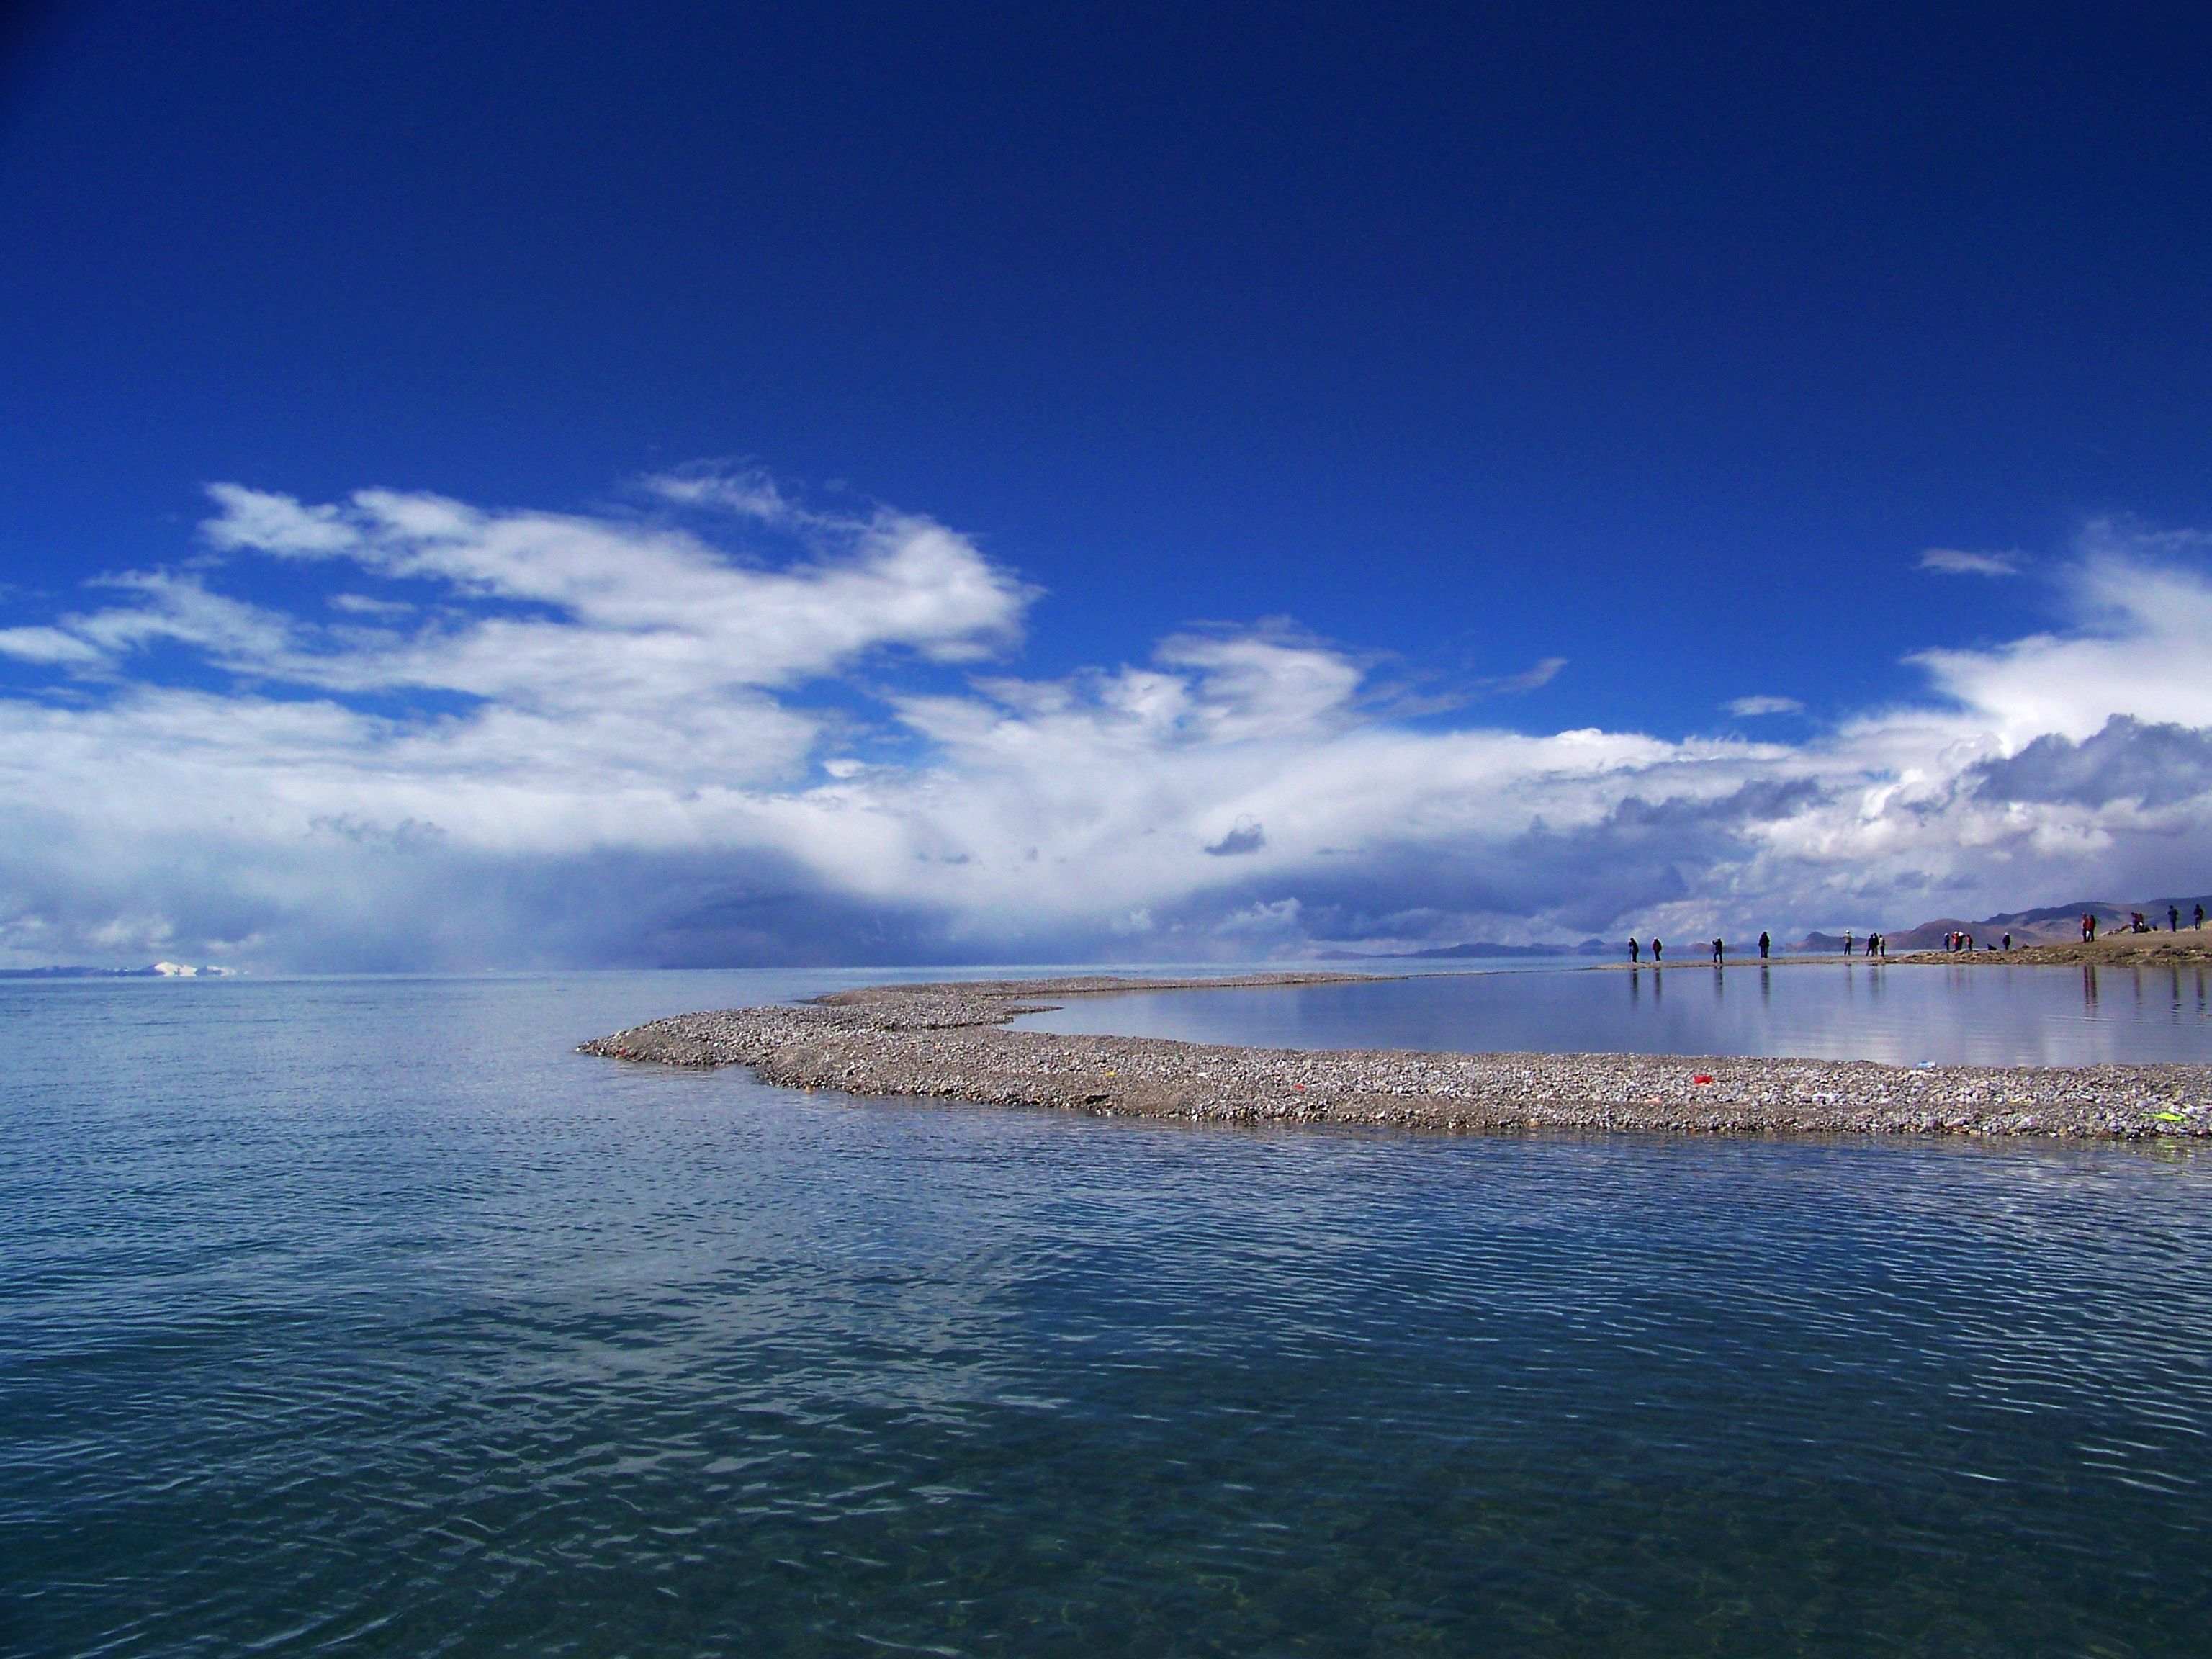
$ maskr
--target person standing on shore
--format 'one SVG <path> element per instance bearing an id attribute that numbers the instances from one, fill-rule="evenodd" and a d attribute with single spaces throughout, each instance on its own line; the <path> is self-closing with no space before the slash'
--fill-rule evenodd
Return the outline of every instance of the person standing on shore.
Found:
<path id="1" fill-rule="evenodd" d="M 1639 961 L 1639 943 L 1634 936 L 1631 936 L 1627 942 L 1632 966 Z"/>
<path id="2" fill-rule="evenodd" d="M 2197 902 L 2194 908 L 2194 928 L 2202 931 L 2205 912 L 2202 902 Z"/>
<path id="3" fill-rule="evenodd" d="M 1711 942 L 1712 959 L 1716 966 L 1723 965 L 1724 947 L 1722 939 L 1716 937 Z"/>
<path id="4" fill-rule="evenodd" d="M 1758 941 L 1759 958 L 1764 961 L 1769 958 L 1771 939 L 1768 933 L 1763 929 Z"/>
<path id="5" fill-rule="evenodd" d="M 2002 936 L 2002 951 L 2008 953 L 2012 948 L 2012 936 L 2008 933 Z"/>
<path id="6" fill-rule="evenodd" d="M 1663 951 L 1663 941 L 1655 935 L 1651 946 L 1652 959 L 1656 964 L 1661 962 Z"/>
<path id="7" fill-rule="evenodd" d="M 1847 958 L 1852 954 L 1854 945 L 1854 933 L 1848 929 L 1844 936 L 1843 945 L 1843 955 Z"/>
<path id="8" fill-rule="evenodd" d="M 2179 932 L 2179 906 L 2170 903 L 2168 908 L 2169 931 L 2174 933 Z"/>

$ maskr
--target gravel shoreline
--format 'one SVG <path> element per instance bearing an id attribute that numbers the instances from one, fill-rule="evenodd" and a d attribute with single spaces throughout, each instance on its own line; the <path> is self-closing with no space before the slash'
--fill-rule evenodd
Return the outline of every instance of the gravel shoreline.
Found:
<path id="1" fill-rule="evenodd" d="M 1462 1133 L 1554 1129 L 1659 1131 L 1736 1134 L 1911 1133 L 2133 1139 L 2212 1136 L 2212 1066 L 1899 1066 L 1862 1061 L 1728 1057 L 1277 1049 L 1004 1030 L 1006 1021 L 1071 997 L 1128 991 L 1341 982 L 1375 975 L 1292 974 L 1186 981 L 1092 978 L 893 985 L 836 994 L 807 1004 L 695 1012 L 663 1018 L 580 1045 L 579 1053 L 694 1068 L 744 1064 L 765 1081 L 788 1086 L 1222 1123 L 1340 1123 Z"/>

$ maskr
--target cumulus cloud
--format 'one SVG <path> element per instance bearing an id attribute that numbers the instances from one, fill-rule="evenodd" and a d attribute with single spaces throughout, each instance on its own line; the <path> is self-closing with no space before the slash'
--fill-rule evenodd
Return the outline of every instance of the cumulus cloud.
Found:
<path id="1" fill-rule="evenodd" d="M 1941 574 L 1970 574 L 1993 578 L 2017 574 L 2021 566 L 2019 554 L 2012 552 L 1985 552 L 1943 548 L 1929 548 L 1921 554 L 1917 565 L 1921 569 Z"/>
<path id="2" fill-rule="evenodd" d="M 1990 649 L 1923 653 L 1924 696 L 1850 719 L 1802 743 L 1404 723 L 1352 653 L 1280 624 L 1178 632 L 1140 661 L 1038 678 L 1016 672 L 1023 622 L 1037 593 L 950 527 L 892 510 L 830 514 L 794 502 L 767 479 L 705 470 L 647 482 L 653 514 L 556 514 L 373 489 L 328 505 L 223 485 L 189 566 L 118 574 L 62 615 L 5 618 L 0 647 L 35 684 L 0 696 L 0 950 L 18 962 L 179 955 L 323 967 L 1249 954 L 1342 944 L 1562 939 L 1592 931 L 1909 925 L 1923 914 L 2188 884 L 2212 848 L 2212 596 L 2191 544 L 2093 528 L 2063 594 L 2063 626 Z M 1789 699 L 1755 697 L 1735 713 L 1784 713 Z"/>
<path id="3" fill-rule="evenodd" d="M 2098 732 L 2079 744 L 2056 732 L 2038 738 L 2012 756 L 1977 764 L 1977 793 L 1997 801 L 2064 803 L 2100 808 L 2127 799 L 2151 807 L 2168 806 L 2212 793 L 2212 729 L 2170 723 L 2146 723 L 2130 715 L 2115 714 Z"/>

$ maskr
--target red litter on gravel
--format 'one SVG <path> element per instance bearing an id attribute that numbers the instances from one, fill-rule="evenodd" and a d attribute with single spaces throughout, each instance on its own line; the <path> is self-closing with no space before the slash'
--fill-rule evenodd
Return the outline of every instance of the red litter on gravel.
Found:
<path id="1" fill-rule="evenodd" d="M 1702 1073 L 1693 1074 L 1692 1081 L 1694 1085 L 1711 1085 L 1714 1080 L 1711 1074 Z"/>

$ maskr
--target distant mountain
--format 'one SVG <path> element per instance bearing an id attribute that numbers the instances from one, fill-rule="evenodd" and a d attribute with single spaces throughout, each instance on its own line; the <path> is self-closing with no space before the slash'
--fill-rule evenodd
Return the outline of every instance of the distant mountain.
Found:
<path id="1" fill-rule="evenodd" d="M 153 968 L 120 969 L 79 965 L 57 965 L 30 968 L 0 968 L 0 978 L 67 979 L 154 976 Z"/>
<path id="2" fill-rule="evenodd" d="M 138 968 L 114 968 L 82 965 L 59 965 L 27 968 L 0 968 L 0 979 L 76 979 L 125 977 L 230 977 L 237 971 L 221 966 L 197 967 L 166 962 Z"/>
<path id="3" fill-rule="evenodd" d="M 2163 930 L 2169 905 L 2179 912 L 2185 929 L 2189 927 L 2195 905 L 2201 904 L 2212 915 L 2212 895 L 2127 902 L 2087 901 L 2002 914 L 1978 920 L 1943 916 L 1887 934 L 1893 951 L 1940 950 L 1948 934 L 1962 932 L 1972 935 L 1978 945 L 1996 942 L 2009 933 L 2015 945 L 2074 943 L 2080 939 L 2079 921 L 2084 913 L 2096 916 L 2100 933 L 2127 926 L 2131 913 L 2142 912 Z M 1841 936 L 1813 932 L 1787 950 L 1832 953 L 1842 949 Z M 1866 937 L 1863 932 L 1855 936 L 1859 942 Z"/>
<path id="4" fill-rule="evenodd" d="M 1403 952 L 1369 952 L 1339 951 L 1323 953 L 1320 959 L 1380 961 L 1435 960 L 1544 957 L 1608 954 L 1612 948 L 1601 939 L 1590 938 L 1571 945 L 1530 945 L 1477 941 Z"/>

